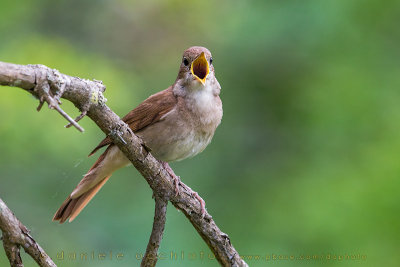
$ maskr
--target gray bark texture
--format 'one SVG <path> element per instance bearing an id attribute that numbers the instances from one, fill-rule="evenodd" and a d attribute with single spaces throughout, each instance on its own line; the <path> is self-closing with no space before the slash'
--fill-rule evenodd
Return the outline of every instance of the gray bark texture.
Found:
<path id="1" fill-rule="evenodd" d="M 157 254 L 163 235 L 166 219 L 167 205 L 167 201 L 156 196 L 155 197 L 155 212 L 153 226 L 152 231 L 147 247 L 146 252 L 143 259 L 141 263 L 141 267 L 152 267 L 156 265 L 158 259 Z"/>
<path id="2" fill-rule="evenodd" d="M 51 259 L 33 238 L 29 233 L 29 231 L 15 216 L 12 212 L 0 198 L 0 228 L 2 232 L 3 246 L 5 250 L 7 256 L 10 262 L 10 266 L 15 267 L 23 267 L 22 260 L 20 256 L 20 246 L 37 262 L 39 266 L 46 267 L 57 267 Z"/>
<path id="3" fill-rule="evenodd" d="M 59 107 L 61 98 L 71 101 L 82 113 L 76 120 L 77 121 L 86 115 L 92 119 L 105 134 L 111 137 L 113 141 L 128 158 L 145 179 L 153 191 L 154 196 L 165 201 L 169 201 L 186 216 L 214 254 L 216 258 L 222 266 L 247 266 L 234 248 L 227 234 L 223 233 L 207 211 L 202 217 L 200 203 L 194 196 L 194 191 L 183 183 L 179 183 L 179 192 L 175 195 L 175 187 L 173 179 L 159 161 L 150 154 L 143 143 L 117 115 L 105 104 L 106 100 L 103 94 L 105 87 L 100 80 L 87 80 L 62 74 L 58 71 L 42 65 L 22 65 L 0 62 L 0 85 L 19 87 L 27 91 L 39 99 L 38 111 L 46 101 L 51 109 L 55 109 L 75 127 L 82 132 L 84 130 Z"/>

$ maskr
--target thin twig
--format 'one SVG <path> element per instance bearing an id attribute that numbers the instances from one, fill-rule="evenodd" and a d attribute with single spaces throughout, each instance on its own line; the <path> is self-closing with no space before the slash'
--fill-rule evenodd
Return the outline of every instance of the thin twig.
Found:
<path id="1" fill-rule="evenodd" d="M 66 119 L 70 122 L 69 125 L 72 125 L 81 132 L 84 132 L 84 129 L 73 119 L 65 112 L 61 109 L 59 105 L 57 104 L 55 107 L 56 110 Z"/>
<path id="2" fill-rule="evenodd" d="M 33 91 L 39 96 L 39 106 L 37 107 L 37 111 L 40 111 L 45 100 L 48 104 L 49 108 L 57 110 L 69 123 L 71 125 L 72 125 L 81 132 L 84 132 L 84 129 L 64 111 L 59 105 L 61 102 L 59 98 L 62 94 L 65 87 L 65 83 L 63 80 L 57 83 L 50 81 L 46 78 L 48 77 L 40 67 L 40 65 L 34 67 L 38 70 L 35 78 L 36 80 L 35 82 L 36 84 Z M 58 71 L 54 70 L 53 72 L 54 76 L 57 76 L 60 80 L 62 79 L 61 75 Z M 51 83 L 56 90 L 54 94 L 52 93 L 50 83 Z"/>
<path id="3" fill-rule="evenodd" d="M 153 226 L 151 235 L 147 246 L 146 251 L 141 263 L 141 267 L 154 267 L 158 259 L 158 249 L 162 240 L 166 219 L 167 205 L 167 201 L 155 195 L 155 212 Z"/>
<path id="4" fill-rule="evenodd" d="M 86 117 L 87 112 L 85 109 L 80 115 L 76 117 L 74 121 L 77 122 L 79 122 L 85 115 Z M 74 124 L 70 123 L 68 124 L 64 127 L 68 128 L 72 126 Z"/>

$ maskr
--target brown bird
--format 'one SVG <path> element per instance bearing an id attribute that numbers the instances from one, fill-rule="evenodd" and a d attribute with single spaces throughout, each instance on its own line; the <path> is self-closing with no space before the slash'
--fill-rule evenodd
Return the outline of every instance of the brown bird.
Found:
<path id="1" fill-rule="evenodd" d="M 215 76 L 211 53 L 207 48 L 195 46 L 184 51 L 177 78 L 173 85 L 166 89 L 149 97 L 124 117 L 123 121 L 129 125 L 133 132 L 143 140 L 146 146 L 150 148 L 151 154 L 163 164 L 174 179 L 177 191 L 179 179 L 166 162 L 178 161 L 194 156 L 203 151 L 210 142 L 217 127 L 220 123 L 222 118 L 222 103 L 219 96 L 221 87 Z M 65 222 L 68 218 L 71 223 L 117 169 L 127 166 L 130 162 L 108 136 L 89 154 L 91 155 L 104 146 L 108 146 L 105 151 L 97 160 L 77 186 L 62 204 L 53 217 L 53 221 Z M 195 195 L 200 202 L 204 214 L 204 202 L 196 193 Z"/>

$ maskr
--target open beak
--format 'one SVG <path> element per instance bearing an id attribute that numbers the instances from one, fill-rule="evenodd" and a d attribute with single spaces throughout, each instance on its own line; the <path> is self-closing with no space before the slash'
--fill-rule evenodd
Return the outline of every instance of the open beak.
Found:
<path id="1" fill-rule="evenodd" d="M 204 54 L 204 52 L 202 52 L 201 55 L 196 58 L 192 63 L 191 68 L 191 72 L 197 80 L 201 82 L 204 86 L 207 77 L 209 73 L 209 64 Z"/>

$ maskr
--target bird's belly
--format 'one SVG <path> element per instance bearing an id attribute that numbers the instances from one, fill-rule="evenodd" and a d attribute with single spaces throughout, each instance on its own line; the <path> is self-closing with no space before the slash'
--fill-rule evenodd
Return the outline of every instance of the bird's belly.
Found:
<path id="1" fill-rule="evenodd" d="M 143 131 L 137 133 L 144 141 L 145 143 L 151 150 L 152 155 L 159 160 L 169 162 L 182 160 L 186 158 L 192 157 L 204 150 L 211 140 L 213 135 L 214 134 L 201 131 L 197 131 L 194 129 L 188 129 L 185 127 L 174 126 L 176 127 L 167 127 L 156 124 L 147 128 Z"/>
<path id="2" fill-rule="evenodd" d="M 212 137 L 207 137 L 206 135 L 193 133 L 174 142 L 164 147 L 166 148 L 158 152 L 161 160 L 169 162 L 170 161 L 177 161 L 182 160 L 186 158 L 192 157 L 203 151 L 210 142 Z"/>

